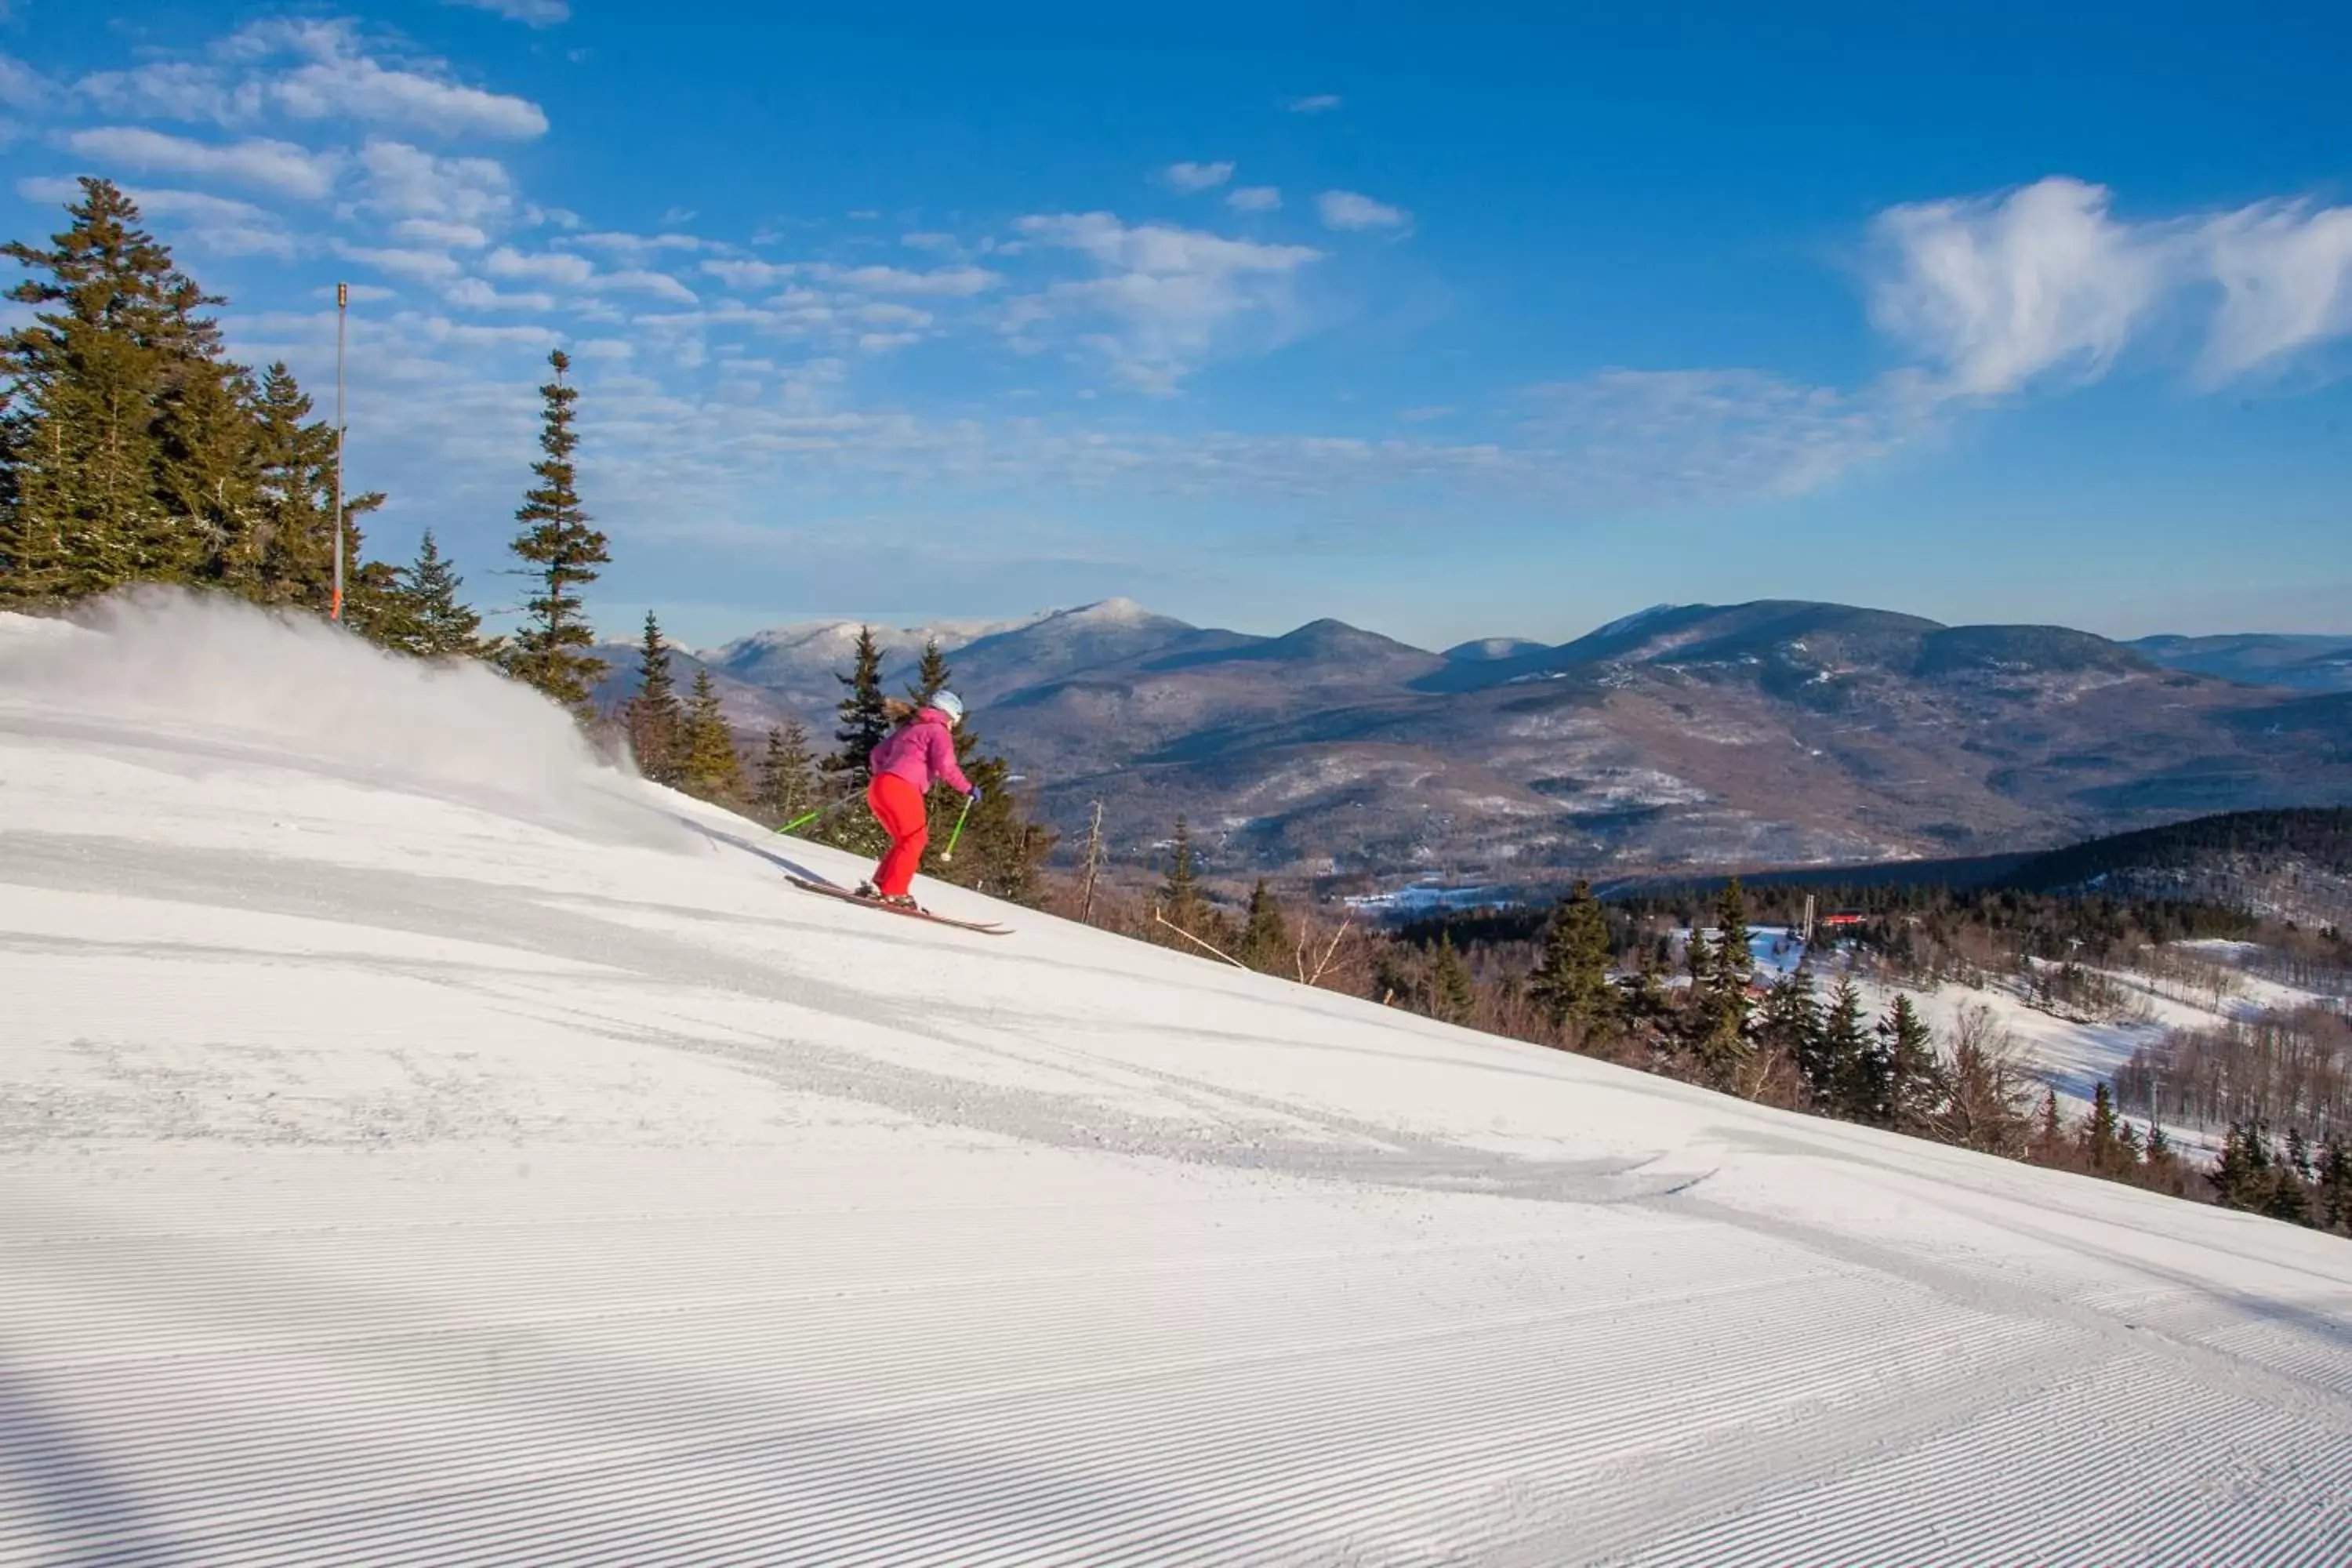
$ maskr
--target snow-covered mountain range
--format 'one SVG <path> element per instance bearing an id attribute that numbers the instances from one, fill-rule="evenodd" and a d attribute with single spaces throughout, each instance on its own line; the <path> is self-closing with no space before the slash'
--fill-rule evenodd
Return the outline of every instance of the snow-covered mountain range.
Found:
<path id="1" fill-rule="evenodd" d="M 1115 841 L 1131 854 L 1161 838 L 1182 812 L 1226 871 L 1430 873 L 1538 883 L 1580 872 L 1833 862 L 2032 848 L 2205 811 L 2352 802 L 2352 694 L 2310 689 L 2311 651 L 2296 645 L 2293 683 L 2263 686 L 2186 667 L 2219 657 L 2212 648 L 2126 645 L 2061 626 L 1954 626 L 1885 611 L 1801 602 L 1654 606 L 1560 646 L 1493 637 L 1433 654 L 1327 619 L 1273 638 L 1202 627 L 1117 599 L 1001 624 L 877 629 L 891 682 L 903 681 L 927 637 L 938 637 L 979 725 L 1043 791 L 1048 815 L 1073 827 L 1100 798 Z M 738 723 L 749 731 L 791 713 L 827 734 L 855 624 L 780 626 L 704 654 Z M 607 701 L 627 695 L 632 660 L 616 647 Z M 2233 639 L 2234 657 L 2246 668 L 2259 639 Z"/>

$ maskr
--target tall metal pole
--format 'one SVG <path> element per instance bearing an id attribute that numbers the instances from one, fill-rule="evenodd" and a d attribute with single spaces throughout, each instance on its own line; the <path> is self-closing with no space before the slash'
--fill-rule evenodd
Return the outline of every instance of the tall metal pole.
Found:
<path id="1" fill-rule="evenodd" d="M 348 284 L 337 283 L 338 317 L 334 494 L 334 550 L 333 584 L 331 619 L 340 622 L 344 600 L 344 553 L 343 453 L 345 432 L 344 377 L 345 330 L 349 295 Z"/>

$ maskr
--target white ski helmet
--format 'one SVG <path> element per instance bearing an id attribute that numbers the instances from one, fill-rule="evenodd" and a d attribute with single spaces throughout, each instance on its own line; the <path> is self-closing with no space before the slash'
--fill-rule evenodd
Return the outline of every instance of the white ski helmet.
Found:
<path id="1" fill-rule="evenodd" d="M 952 691 L 942 689 L 933 694 L 928 705 L 944 714 L 951 727 L 959 724 L 965 712 L 965 708 L 961 700 Z"/>

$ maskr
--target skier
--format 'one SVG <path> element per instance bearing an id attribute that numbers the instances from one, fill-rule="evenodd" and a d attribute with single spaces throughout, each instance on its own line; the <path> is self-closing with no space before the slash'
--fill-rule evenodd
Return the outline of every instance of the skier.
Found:
<path id="1" fill-rule="evenodd" d="M 976 805 L 982 795 L 957 766 L 951 731 L 963 716 L 964 705 L 953 692 L 940 689 L 922 707 L 891 699 L 885 710 L 898 727 L 871 751 L 868 761 L 871 778 L 866 795 L 869 809 L 893 841 L 872 879 L 856 889 L 858 896 L 908 909 L 919 908 L 908 890 L 928 842 L 927 795 L 934 778 L 942 780 Z"/>

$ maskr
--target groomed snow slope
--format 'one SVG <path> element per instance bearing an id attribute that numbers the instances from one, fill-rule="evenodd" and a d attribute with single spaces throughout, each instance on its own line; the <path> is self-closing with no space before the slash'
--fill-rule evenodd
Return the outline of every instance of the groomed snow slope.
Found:
<path id="1" fill-rule="evenodd" d="M 321 631 L 155 600 L 91 635 L 0 621 L 0 1562 L 208 1563 L 1996 1563 L 2334 1564 L 2352 1560 L 2352 1246 L 2303 1230 L 1740 1104 L 1571 1057 L 1487 1038 L 937 890 L 943 909 L 1010 919 L 1009 940 L 936 930 L 793 892 L 788 865 L 845 880 L 858 867 L 592 766 L 552 711 L 474 671 L 426 677 Z"/>

